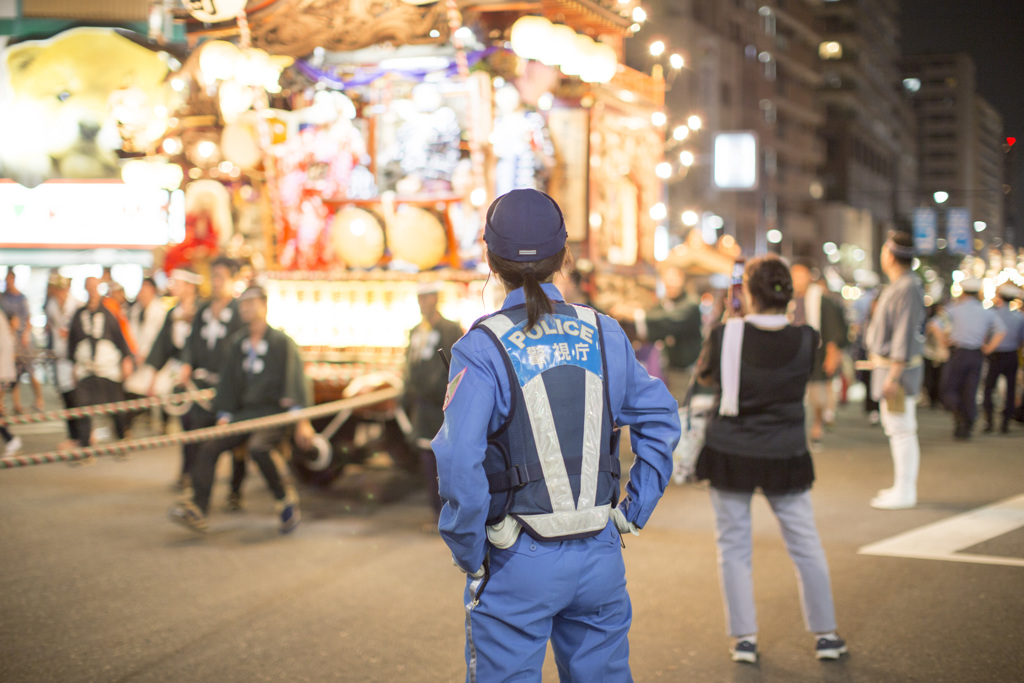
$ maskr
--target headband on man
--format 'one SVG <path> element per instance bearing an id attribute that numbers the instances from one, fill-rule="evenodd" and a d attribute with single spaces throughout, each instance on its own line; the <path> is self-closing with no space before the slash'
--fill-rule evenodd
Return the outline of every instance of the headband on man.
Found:
<path id="1" fill-rule="evenodd" d="M 890 237 L 885 244 L 888 249 L 893 256 L 900 259 L 907 260 L 914 258 L 916 254 L 914 246 L 904 246 L 898 244 Z"/>

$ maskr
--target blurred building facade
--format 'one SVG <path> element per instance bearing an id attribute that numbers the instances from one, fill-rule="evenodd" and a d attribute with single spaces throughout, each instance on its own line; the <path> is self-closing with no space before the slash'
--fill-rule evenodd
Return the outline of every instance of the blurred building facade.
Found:
<path id="1" fill-rule="evenodd" d="M 939 190 L 950 193 L 944 207 L 965 207 L 988 227 L 976 235 L 990 245 L 1013 239 L 1007 232 L 1005 139 L 999 112 L 976 94 L 973 61 L 966 55 L 901 55 L 898 0 L 732 0 L 666 0 L 651 4 L 649 22 L 627 51 L 628 60 L 639 70 L 664 69 L 666 76 L 667 160 L 673 163 L 673 173 L 667 182 L 670 233 L 681 239 L 691 227 L 702 228 L 708 242 L 724 232 L 734 235 L 746 254 L 768 250 L 836 266 L 849 279 L 857 269 L 876 269 L 878 251 L 889 229 L 911 229 L 915 207 L 938 207 L 932 195 Z M 758 187 L 753 190 L 719 190 L 714 183 L 714 137 L 722 131 L 752 131 L 758 138 Z M 675 138 L 670 134 L 693 113 L 701 117 L 702 127 Z M 673 49 L 685 56 L 685 68 L 671 68 L 668 58 Z M 658 40 L 666 42 L 665 52 L 657 56 L 646 51 Z M 944 211 L 939 211 L 939 237 L 944 233 Z M 780 244 L 768 242 L 773 230 L 781 234 Z M 693 154 L 685 164 L 676 158 L 681 151 Z"/>
<path id="2" fill-rule="evenodd" d="M 918 201 L 923 205 L 934 205 L 934 192 L 944 192 L 950 195 L 944 206 L 969 208 L 972 221 L 983 221 L 987 226 L 980 236 L 986 242 L 1005 239 L 1004 172 L 1002 155 L 1003 129 L 1001 115 L 976 92 L 975 64 L 968 54 L 958 53 L 914 55 L 903 58 L 904 83 L 910 93 L 918 129 L 920 195 Z"/>
<path id="3" fill-rule="evenodd" d="M 822 170 L 824 201 L 820 215 L 823 239 L 840 246 L 827 257 L 849 275 L 858 268 L 872 268 L 880 246 L 888 230 L 908 226 L 917 198 L 918 163 L 915 136 L 916 125 L 910 103 L 901 85 L 898 0 L 864 0 L 860 2 L 825 2 L 815 5 L 823 39 L 818 48 L 823 82 L 819 94 L 825 106 L 826 120 L 822 133 L 826 148 L 826 160 Z"/>
<path id="4" fill-rule="evenodd" d="M 764 0 L 760 2 L 722 2 L 718 0 L 675 0 L 652 5 L 644 40 L 636 41 L 630 58 L 641 68 L 652 66 L 652 55 L 640 53 L 654 40 L 664 40 L 672 46 L 681 48 L 687 64 L 681 70 L 664 63 L 669 89 L 665 97 L 670 132 L 696 114 L 701 120 L 700 130 L 690 130 L 683 140 L 670 140 L 667 159 L 674 163 L 674 174 L 668 181 L 670 229 L 679 237 L 693 226 L 694 215 L 708 242 L 725 232 L 734 236 L 747 254 L 768 250 L 768 236 L 775 230 L 786 236 L 780 245 L 771 247 L 788 255 L 812 249 L 820 240 L 817 227 L 817 208 L 821 195 L 818 173 L 825 160 L 825 149 L 819 133 L 824 120 L 823 107 L 816 96 L 821 83 L 817 54 L 820 37 L 815 29 L 814 2 L 802 0 Z M 753 132 L 758 138 L 757 187 L 749 190 L 719 190 L 713 182 L 715 135 L 727 131 Z M 686 151 L 693 154 L 691 165 L 678 160 L 677 155 Z M 681 218 L 684 211 L 690 214 L 689 222 Z"/>

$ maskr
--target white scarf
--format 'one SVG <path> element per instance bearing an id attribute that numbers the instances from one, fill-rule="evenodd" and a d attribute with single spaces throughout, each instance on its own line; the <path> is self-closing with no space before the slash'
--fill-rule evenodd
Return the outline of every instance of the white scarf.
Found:
<path id="1" fill-rule="evenodd" d="M 821 287 L 813 282 L 806 290 L 804 298 L 804 311 L 806 323 L 816 330 L 820 332 L 822 299 L 823 292 Z"/>
<path id="2" fill-rule="evenodd" d="M 720 364 L 722 393 L 719 411 L 719 415 L 732 416 L 738 415 L 741 355 L 745 323 L 749 323 L 760 329 L 774 330 L 783 328 L 789 323 L 785 314 L 751 314 L 741 318 L 733 318 L 726 321 L 724 331 Z"/>

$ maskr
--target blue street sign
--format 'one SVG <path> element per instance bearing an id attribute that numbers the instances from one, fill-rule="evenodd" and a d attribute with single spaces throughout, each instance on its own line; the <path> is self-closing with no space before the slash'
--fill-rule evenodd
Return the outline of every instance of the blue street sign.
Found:
<path id="1" fill-rule="evenodd" d="M 954 253 L 969 254 L 973 253 L 973 242 L 970 209 L 959 207 L 957 208 L 949 208 L 947 212 L 947 237 L 949 250 Z"/>
<path id="2" fill-rule="evenodd" d="M 918 255 L 929 255 L 936 253 L 937 227 L 936 213 L 934 209 L 927 207 L 915 208 L 913 215 L 913 236 L 915 249 Z"/>

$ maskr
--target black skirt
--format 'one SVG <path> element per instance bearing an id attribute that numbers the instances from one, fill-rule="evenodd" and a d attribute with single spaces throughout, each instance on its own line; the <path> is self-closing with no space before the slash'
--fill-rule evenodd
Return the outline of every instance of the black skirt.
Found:
<path id="1" fill-rule="evenodd" d="M 700 480 L 708 480 L 713 487 L 720 490 L 741 493 L 751 493 L 759 488 L 767 495 L 783 495 L 799 493 L 810 489 L 815 477 L 812 459 L 808 451 L 793 457 L 781 458 L 754 457 L 725 453 L 705 446 L 700 453 L 696 466 L 696 477 Z"/>

